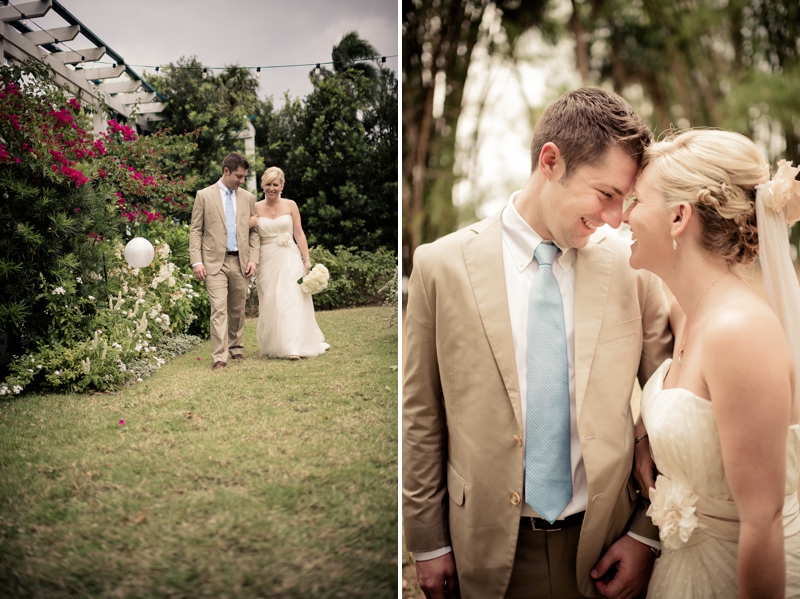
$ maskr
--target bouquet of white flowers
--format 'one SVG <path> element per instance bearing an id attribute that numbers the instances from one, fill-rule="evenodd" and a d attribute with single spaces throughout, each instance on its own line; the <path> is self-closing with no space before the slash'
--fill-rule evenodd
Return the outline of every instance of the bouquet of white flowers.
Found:
<path id="1" fill-rule="evenodd" d="M 319 293 L 327 288 L 329 277 L 329 271 L 323 264 L 318 263 L 301 279 L 297 281 L 303 292 L 313 295 Z"/>

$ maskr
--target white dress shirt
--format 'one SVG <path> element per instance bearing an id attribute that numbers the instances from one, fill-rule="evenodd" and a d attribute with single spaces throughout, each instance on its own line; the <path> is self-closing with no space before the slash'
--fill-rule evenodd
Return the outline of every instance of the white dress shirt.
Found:
<path id="1" fill-rule="evenodd" d="M 527 336 L 528 302 L 531 284 L 539 265 L 534 257 L 534 250 L 543 240 L 539 234 L 522 219 L 514 205 L 514 200 L 519 192 L 514 192 L 501 215 L 504 269 L 513 343 L 520 390 L 523 444 L 525 448 L 527 401 Z M 588 486 L 577 425 L 577 415 L 575 391 L 575 344 L 574 339 L 575 317 L 575 271 L 573 266 L 576 250 L 559 248 L 558 256 L 552 265 L 553 273 L 559 285 L 563 303 L 568 360 L 570 416 L 571 462 L 572 470 L 573 496 L 558 519 L 586 510 L 588 503 Z M 524 500 L 521 504 L 521 516 L 539 516 Z"/>
<path id="2" fill-rule="evenodd" d="M 228 189 L 222 182 L 221 179 L 218 181 L 218 185 L 221 191 L 221 198 L 223 210 L 223 214 L 225 214 L 225 208 L 226 196 Z M 237 214 L 236 197 L 236 190 L 231 190 L 231 195 L 233 207 L 234 214 L 235 218 Z M 237 246 L 231 251 L 238 251 L 238 235 L 237 238 Z"/>

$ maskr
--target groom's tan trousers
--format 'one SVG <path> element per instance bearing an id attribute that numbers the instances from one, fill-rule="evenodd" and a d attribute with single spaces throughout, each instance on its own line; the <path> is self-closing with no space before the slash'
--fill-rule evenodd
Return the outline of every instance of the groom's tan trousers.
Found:
<path id="1" fill-rule="evenodd" d="M 211 306 L 210 329 L 212 356 L 212 362 L 227 362 L 229 353 L 233 355 L 243 355 L 243 345 L 242 340 L 245 317 L 246 298 L 249 281 L 242 273 L 239 257 L 234 255 L 226 255 L 222 267 L 218 273 L 206 276 L 206 285 Z"/>
<path id="2" fill-rule="evenodd" d="M 585 596 L 579 592 L 577 584 L 576 567 L 577 552 L 581 526 L 575 526 L 555 531 L 541 531 L 533 530 L 527 518 L 521 521 L 513 568 L 505 599 L 581 599 Z"/>

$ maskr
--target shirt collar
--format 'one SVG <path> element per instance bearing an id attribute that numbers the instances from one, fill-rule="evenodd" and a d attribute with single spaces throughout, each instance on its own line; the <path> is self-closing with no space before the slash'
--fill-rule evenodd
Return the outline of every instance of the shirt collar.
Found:
<path id="1" fill-rule="evenodd" d="M 218 181 L 218 186 L 220 187 L 222 196 L 224 197 L 226 193 L 229 189 L 222 183 L 221 179 L 219 180 Z M 230 190 L 232 193 L 232 197 L 236 198 L 235 197 L 235 190 Z"/>
<path id="2" fill-rule="evenodd" d="M 534 258 L 534 250 L 543 240 L 541 236 L 521 217 L 514 204 L 514 199 L 521 192 L 517 191 L 512 194 L 501 216 L 504 240 L 507 244 L 516 267 L 520 272 L 526 268 Z M 572 266 L 575 256 L 575 248 L 564 249 L 556 244 L 560 251 L 557 261 L 564 270 L 568 272 Z"/>

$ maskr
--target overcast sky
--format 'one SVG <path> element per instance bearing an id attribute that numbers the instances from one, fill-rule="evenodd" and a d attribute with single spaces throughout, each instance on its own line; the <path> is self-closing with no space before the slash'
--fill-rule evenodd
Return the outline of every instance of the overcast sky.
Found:
<path id="1" fill-rule="evenodd" d="M 60 0 L 61 4 L 108 46 L 121 56 L 140 76 L 146 68 L 136 65 L 163 65 L 176 61 L 182 56 L 196 56 L 207 67 L 219 67 L 237 63 L 241 66 L 265 66 L 305 63 L 323 63 L 331 60 L 331 49 L 347 32 L 355 30 L 384 56 L 398 55 L 398 0 L 135 0 Z M 288 91 L 292 97 L 305 97 L 312 89 L 307 75 L 313 67 L 262 69 L 260 80 L 262 96 L 274 96 L 277 105 L 282 104 L 283 92 Z M 46 28 L 65 25 L 52 11 L 35 22 Z M 79 37 L 66 44 L 75 50 L 91 46 Z M 398 57 L 387 58 L 387 66 L 397 73 Z M 12 5 L 22 0 L 11 0 Z"/>

